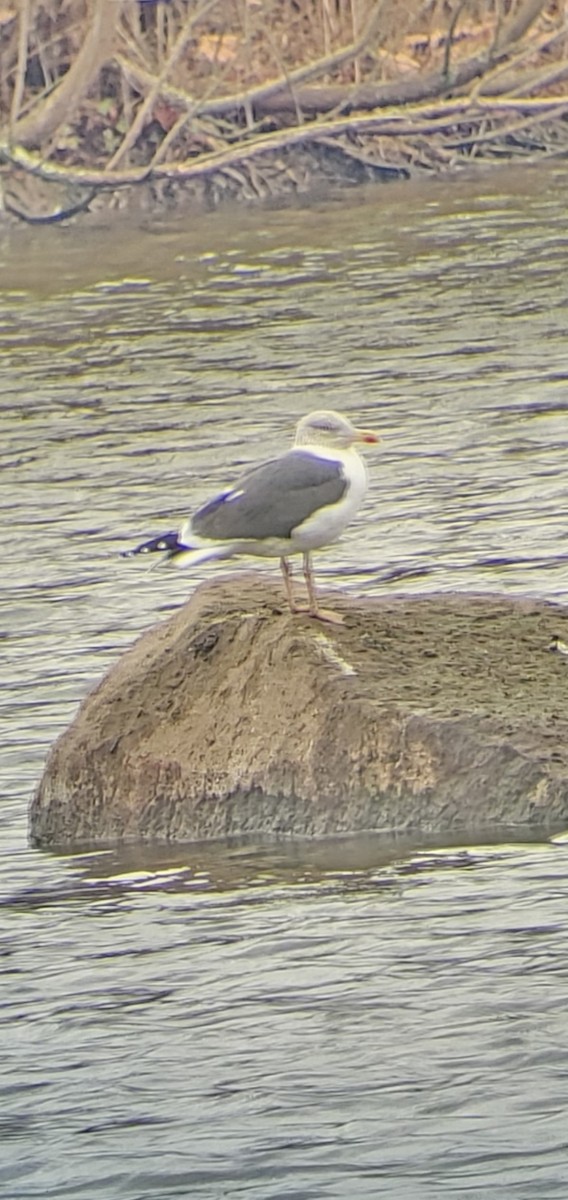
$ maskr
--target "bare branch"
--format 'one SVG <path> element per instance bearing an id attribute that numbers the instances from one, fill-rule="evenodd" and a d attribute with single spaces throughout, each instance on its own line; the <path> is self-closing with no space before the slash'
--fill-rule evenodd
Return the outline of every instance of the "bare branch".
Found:
<path id="1" fill-rule="evenodd" d="M 179 163 L 155 164 L 153 168 L 131 169 L 111 173 L 101 170 L 68 167 L 46 162 L 24 150 L 0 143 L 0 158 L 48 181 L 73 183 L 107 190 L 139 183 L 152 179 L 167 179 L 181 181 L 202 178 L 271 153 L 287 150 L 295 146 L 315 142 L 323 136 L 327 138 L 353 132 L 368 132 L 385 137 L 409 137 L 446 132 L 460 122 L 481 122 L 488 113 L 495 119 L 504 118 L 509 112 L 523 114 L 515 128 L 563 116 L 568 109 L 568 96 L 530 99 L 501 99 L 497 102 L 480 98 L 473 107 L 468 98 L 439 102 L 432 106 L 422 105 L 399 113 L 340 118 L 313 122 L 308 126 L 278 132 Z M 446 146 L 463 145 L 475 136 L 453 134 Z M 509 127 L 501 125 L 501 134 Z"/>
<path id="2" fill-rule="evenodd" d="M 568 98 L 562 103 L 555 105 L 553 114 L 551 114 L 550 109 L 539 111 L 514 122 L 499 125 L 490 130 L 483 129 L 476 134 L 458 136 L 446 141 L 445 145 L 450 148 L 462 147 L 466 145 L 472 146 L 508 137 L 512 134 L 522 132 L 534 125 L 542 122 L 552 115 L 557 118 L 565 115 L 568 110 Z"/>
<path id="3" fill-rule="evenodd" d="M 372 15 L 359 39 L 343 47 L 338 51 L 287 73 L 277 79 L 244 92 L 204 101 L 195 99 L 180 89 L 167 84 L 162 73 L 158 79 L 118 53 L 114 58 L 133 81 L 143 86 L 157 87 L 156 94 L 160 93 L 166 98 L 188 106 L 198 116 L 221 116 L 241 110 L 252 109 L 277 93 L 286 92 L 294 110 L 296 105 L 295 95 L 302 106 L 301 93 L 292 91 L 297 85 L 327 73 L 353 58 L 369 47 L 377 33 L 380 15 L 384 0 L 377 0 Z"/>
<path id="4" fill-rule="evenodd" d="M 446 38 L 446 42 L 442 72 L 448 85 L 450 84 L 450 74 L 451 52 L 453 44 L 453 40 L 459 18 L 468 0 L 460 0 L 451 17 Z"/>
<path id="5" fill-rule="evenodd" d="M 546 34 L 537 40 L 532 40 L 514 55 L 508 57 L 491 70 L 485 73 L 470 92 L 470 98 L 473 102 L 479 94 L 492 95 L 505 93 L 509 94 L 513 88 L 527 95 L 534 86 L 544 86 L 562 77 L 567 64 L 561 62 L 522 74 L 515 73 L 511 79 L 511 73 L 515 71 L 515 67 L 527 58 L 550 48 L 568 34 L 568 20 L 559 28 Z M 495 82 L 501 78 L 502 86 Z"/>
<path id="6" fill-rule="evenodd" d="M 525 0 L 518 7 L 513 9 L 510 20 L 503 25 L 495 47 L 494 56 L 502 53 L 519 41 L 538 18 L 545 6 L 547 0 Z"/>
<path id="7" fill-rule="evenodd" d="M 159 75 L 154 80 L 148 93 L 138 111 L 135 119 L 126 134 L 121 144 L 107 164 L 106 170 L 110 172 L 123 160 L 138 138 L 152 112 L 153 106 L 161 90 L 163 82 L 179 60 L 193 32 L 195 25 L 212 9 L 216 6 L 219 0 L 205 0 L 198 8 L 188 14 L 171 51 Z"/>
<path id="8" fill-rule="evenodd" d="M 91 202 L 97 194 L 99 188 L 91 187 L 86 195 L 80 200 L 64 208 L 59 209 L 50 214 L 35 215 L 24 211 L 15 205 L 11 200 L 6 197 L 4 203 L 5 210 L 25 223 L 35 225 L 49 225 L 63 222 L 80 213 L 87 210 Z"/>
<path id="9" fill-rule="evenodd" d="M 115 31 L 121 9 L 121 0 L 93 0 L 92 14 L 84 43 L 68 71 L 54 89 L 39 106 L 16 123 L 12 131 L 12 138 L 24 147 L 36 147 L 53 134 L 58 127 L 68 119 L 70 114 L 95 80 L 101 67 L 112 53 Z"/>
<path id="10" fill-rule="evenodd" d="M 269 43 L 278 77 L 230 95 L 220 95 L 227 77 L 240 79 L 243 62 L 229 54 L 227 70 L 212 70 L 204 88 L 202 67 L 198 67 L 200 97 L 169 82 L 197 26 L 216 8 L 211 28 L 221 28 L 217 19 L 222 0 L 196 0 L 167 14 L 167 36 L 162 8 L 159 64 L 154 71 L 146 69 L 145 54 L 155 51 L 154 41 L 136 33 L 131 10 L 122 0 L 87 0 L 86 37 L 69 70 L 48 94 L 35 99 L 32 111 L 25 111 L 27 61 L 33 36 L 30 0 L 20 0 L 20 20 L 13 46 L 10 84 L 13 88 L 9 128 L 0 133 L 0 160 L 49 181 L 75 183 L 89 188 L 110 190 L 153 180 L 191 181 L 223 173 L 260 193 L 267 187 L 261 170 L 256 174 L 256 161 L 273 154 L 273 171 L 283 169 L 277 158 L 296 147 L 319 145 L 336 151 L 339 156 L 374 170 L 374 161 L 337 142 L 342 134 L 362 133 L 399 139 L 397 153 L 405 163 L 421 154 L 420 139 L 432 135 L 440 155 L 465 146 L 473 148 L 565 113 L 568 97 L 528 99 L 523 89 L 539 89 L 568 76 L 568 62 L 540 57 L 538 68 L 522 72 L 514 70 L 528 55 L 540 54 L 566 34 L 568 25 L 531 30 L 547 4 L 547 0 L 518 0 L 512 6 L 503 0 L 497 5 L 499 20 L 493 20 L 493 44 L 475 56 L 452 63 L 458 23 L 467 0 L 455 0 L 437 71 L 420 70 L 385 83 L 335 83 L 333 74 L 346 63 L 355 64 L 377 41 L 386 0 L 370 0 L 366 26 L 359 34 L 353 0 L 351 41 L 336 50 L 317 59 L 291 69 L 268 30 L 261 45 L 265 63 Z M 121 80 L 110 74 L 118 108 L 121 85 L 126 106 L 120 117 L 129 125 L 121 144 L 103 168 L 73 167 L 49 161 L 49 140 L 63 123 L 77 116 L 78 105 L 111 57 L 120 69 Z M 127 154 L 143 133 L 159 96 L 175 106 L 174 123 L 157 148 L 143 147 L 153 158 L 148 166 L 126 168 Z M 191 157 L 182 162 L 168 162 L 174 141 L 178 147 L 188 126 L 192 132 Z M 129 84 L 144 96 L 134 114 L 127 109 Z M 266 116 L 274 124 L 293 126 L 266 134 Z M 122 50 L 115 48 L 115 33 L 121 16 Z M 259 65 L 253 55 L 248 78 L 258 78 Z M 28 153 L 34 146 L 43 146 L 42 156 Z M 479 80 L 468 96 L 463 93 Z"/>
<path id="11" fill-rule="evenodd" d="M 13 129 L 21 108 L 24 93 L 30 25 L 30 0 L 21 0 L 21 4 L 19 16 L 18 39 L 18 53 L 15 84 L 12 99 L 10 115 L 10 127 Z"/>

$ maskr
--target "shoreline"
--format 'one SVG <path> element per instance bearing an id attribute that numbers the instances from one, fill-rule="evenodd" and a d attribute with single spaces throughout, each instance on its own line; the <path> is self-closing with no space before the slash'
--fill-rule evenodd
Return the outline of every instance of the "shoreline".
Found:
<path id="1" fill-rule="evenodd" d="M 464 179 L 496 174 L 500 169 L 536 171 L 541 163 L 562 162 L 568 158 L 568 125 L 566 121 L 566 148 L 559 147 L 554 155 L 544 148 L 539 152 L 528 146 L 525 153 L 505 149 L 494 156 L 457 156 L 448 162 L 436 161 L 436 147 L 432 146 L 432 156 L 413 163 L 373 161 L 372 153 L 355 153 L 336 139 L 334 145 L 309 147 L 299 144 L 287 152 L 286 171 L 279 170 L 267 187 L 250 188 L 238 180 L 227 181 L 223 168 L 194 179 L 176 178 L 175 174 L 155 179 L 140 179 L 114 188 L 88 183 L 58 181 L 56 173 L 48 180 L 15 168 L 4 170 L 4 203 L 0 213 L 0 228 L 27 226 L 38 228 L 70 223 L 91 226 L 103 223 L 110 228 L 125 220 L 133 220 L 135 226 L 151 220 L 220 214 L 228 216 L 236 211 L 283 211 L 291 207 L 309 207 L 330 200 L 348 205 L 372 187 L 380 198 L 381 189 L 396 183 L 411 186 L 429 181 L 454 183 Z M 264 151 L 262 158 L 269 175 L 277 152 Z"/>
<path id="2" fill-rule="evenodd" d="M 565 29 L 557 6 L 544 0 L 512 0 L 503 12 L 491 4 L 470 15 L 462 3 L 452 13 L 424 12 L 424 5 L 371 4 L 359 22 L 350 6 L 305 9 L 271 0 L 271 32 L 267 35 L 265 6 L 253 5 L 243 25 L 242 10 L 225 0 L 193 13 L 174 6 L 122 5 L 119 0 L 95 0 L 85 10 L 71 1 L 64 15 L 48 1 L 41 31 L 15 10 L 3 22 L 5 79 L 0 104 L 6 116 L 0 127 L 3 211 L 13 220 L 39 226 L 79 219 L 88 211 L 134 210 L 136 189 L 141 189 L 143 209 L 176 211 L 185 204 L 206 212 L 226 203 L 279 204 L 292 196 L 307 196 L 314 186 L 351 186 L 430 173 L 445 178 L 463 163 L 547 158 L 568 155 L 568 60 L 565 55 Z M 45 60 L 44 43 L 51 41 L 50 61 Z"/>

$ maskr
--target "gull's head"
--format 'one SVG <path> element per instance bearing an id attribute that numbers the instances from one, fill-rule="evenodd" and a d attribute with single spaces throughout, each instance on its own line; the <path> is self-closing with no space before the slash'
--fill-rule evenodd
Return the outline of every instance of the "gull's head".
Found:
<path id="1" fill-rule="evenodd" d="M 356 443 L 375 444 L 379 442 L 380 438 L 375 432 L 354 426 L 348 418 L 341 414 L 330 410 L 320 410 L 307 415 L 300 420 L 296 428 L 295 447 L 302 447 L 310 445 L 344 449 L 351 447 Z"/>

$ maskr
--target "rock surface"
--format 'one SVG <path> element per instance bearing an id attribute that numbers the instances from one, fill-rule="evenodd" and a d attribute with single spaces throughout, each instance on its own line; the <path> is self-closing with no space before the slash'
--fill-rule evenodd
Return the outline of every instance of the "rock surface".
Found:
<path id="1" fill-rule="evenodd" d="M 200 587 L 181 611 L 140 638 L 84 701 L 73 723 L 54 746 L 31 810 L 31 834 L 36 845 L 84 845 L 130 840 L 189 840 L 252 834 L 311 836 L 364 830 L 397 829 L 441 832 L 527 823 L 550 829 L 568 824 L 568 658 L 547 651 L 552 632 L 568 639 L 568 608 L 546 602 L 480 595 L 452 594 L 364 599 L 334 595 L 333 606 L 345 615 L 345 625 L 335 627 L 284 611 L 280 590 L 257 577 L 234 575 Z"/>

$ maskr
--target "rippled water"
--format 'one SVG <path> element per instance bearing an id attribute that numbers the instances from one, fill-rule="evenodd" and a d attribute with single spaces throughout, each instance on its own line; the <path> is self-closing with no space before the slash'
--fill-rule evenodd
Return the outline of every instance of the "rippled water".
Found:
<path id="1" fill-rule="evenodd" d="M 288 443 L 296 417 L 316 406 L 341 407 L 385 434 L 380 454 L 371 456 L 372 493 L 349 538 L 321 558 L 323 580 L 358 591 L 476 588 L 568 598 L 565 490 L 567 379 L 566 167 L 380 189 L 317 209 L 215 216 L 141 231 L 88 228 L 0 234 L 0 335 L 2 359 L 0 504 L 4 536 L 1 622 L 0 1001 L 0 1187 L 11 1197 L 237 1197 L 296 1200 L 387 1195 L 402 1200 L 444 1196 L 565 1197 L 568 1183 L 565 1127 L 567 842 L 424 850 L 377 840 L 320 846 L 233 846 L 56 857 L 26 846 L 26 808 L 47 750 L 83 695 L 138 631 L 184 599 L 197 576 L 146 574 L 119 560 L 117 551 L 200 501 L 245 464 Z"/>

